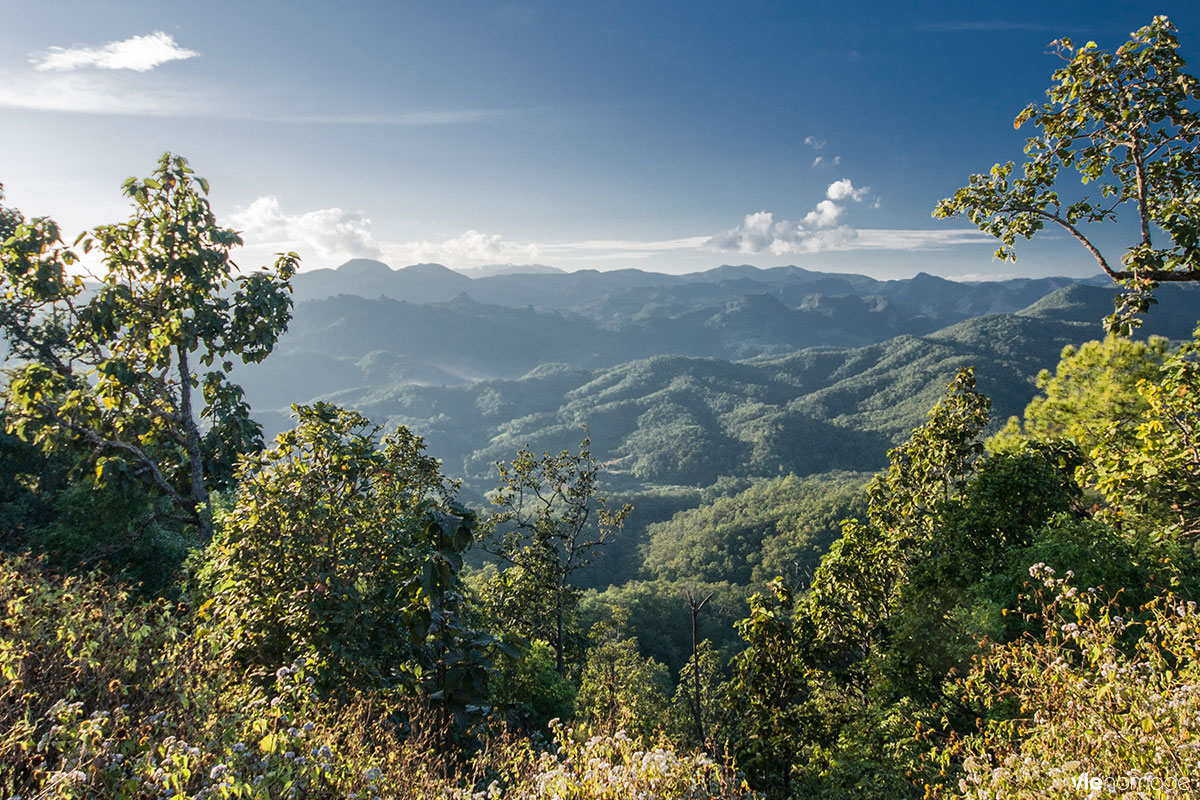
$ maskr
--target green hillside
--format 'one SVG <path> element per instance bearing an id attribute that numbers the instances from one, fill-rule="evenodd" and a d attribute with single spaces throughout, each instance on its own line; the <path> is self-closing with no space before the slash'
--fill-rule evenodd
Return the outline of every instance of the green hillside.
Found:
<path id="1" fill-rule="evenodd" d="M 1096 326 L 1024 314 L 977 318 L 921 337 L 903 336 L 862 348 L 813 348 L 782 357 L 741 361 L 661 355 L 595 371 L 552 365 L 542 366 L 515 380 L 485 381 L 463 386 L 401 386 L 385 390 L 347 389 L 327 396 L 355 408 L 388 427 L 403 423 L 424 436 L 449 470 L 482 490 L 493 477 L 493 465 L 526 444 L 538 451 L 570 448 L 587 429 L 614 482 L 630 488 L 660 485 L 711 486 L 720 476 L 767 477 L 790 473 L 804 475 L 837 470 L 874 470 L 883 465 L 887 449 L 918 425 L 950 376 L 961 366 L 977 366 L 981 388 L 994 396 L 997 419 L 1019 412 L 1033 395 L 1033 376 L 1054 363 L 1063 345 L 1088 339 Z M 270 421 L 284 425 L 279 413 Z"/>

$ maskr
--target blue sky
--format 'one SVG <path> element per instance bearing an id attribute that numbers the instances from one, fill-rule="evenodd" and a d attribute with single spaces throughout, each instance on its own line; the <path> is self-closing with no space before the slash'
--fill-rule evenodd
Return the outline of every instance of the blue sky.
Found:
<path id="1" fill-rule="evenodd" d="M 0 32 L 0 174 L 10 206 L 56 217 L 68 233 L 125 216 L 119 185 L 130 174 L 146 175 L 164 149 L 183 154 L 211 181 L 217 214 L 246 234 L 245 266 L 285 247 L 299 251 L 307 268 L 333 266 L 355 255 L 380 258 L 395 266 L 430 260 L 461 267 L 507 262 L 684 272 L 729 263 L 786 264 L 899 278 L 923 270 L 947 276 L 1092 274 L 1095 266 L 1073 243 L 1048 233 L 1021 248 L 1016 265 L 991 260 L 992 245 L 961 223 L 931 220 L 932 205 L 994 162 L 1019 157 L 1025 133 L 1012 130 L 1012 118 L 1026 103 L 1041 99 L 1058 62 L 1046 45 L 1063 34 L 1111 49 L 1157 13 L 1171 16 L 1190 62 L 1200 58 L 1200 14 L 1187 2 L 940 3 L 584 2 L 517 3 L 431 2 L 228 2 L 7 0 Z M 1100 239 L 1118 246 L 1120 229 Z"/>

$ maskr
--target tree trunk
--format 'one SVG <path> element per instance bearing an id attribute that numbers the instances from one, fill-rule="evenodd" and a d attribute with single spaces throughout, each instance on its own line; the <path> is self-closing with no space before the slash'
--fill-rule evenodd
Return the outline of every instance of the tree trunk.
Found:
<path id="1" fill-rule="evenodd" d="M 556 636 L 555 640 L 556 658 L 556 669 L 559 675 L 563 675 L 565 666 L 564 661 L 563 620 L 563 594 L 561 584 L 556 595 Z"/>
<path id="2" fill-rule="evenodd" d="M 697 636 L 697 617 L 698 607 L 692 606 L 691 612 L 692 653 L 693 661 L 693 714 L 697 735 L 697 740 L 702 746 L 706 740 L 703 724 L 701 704 L 699 664 Z"/>
<path id="3" fill-rule="evenodd" d="M 712 596 L 712 591 L 701 600 L 697 600 L 697 595 L 687 588 L 684 593 L 689 608 L 691 620 L 691 636 L 693 679 L 693 696 L 690 703 L 698 742 L 702 747 L 707 747 L 707 738 L 704 728 L 702 711 L 699 657 L 698 653 L 697 624 L 698 613 Z"/>
<path id="4" fill-rule="evenodd" d="M 192 510 L 195 515 L 202 542 L 206 544 L 212 539 L 213 532 L 207 492 L 204 482 L 204 468 L 198 428 L 194 415 L 191 395 L 192 383 L 186 347 L 182 343 L 176 348 L 179 359 L 180 387 L 180 410 L 186 434 L 186 447 L 189 465 L 191 495 L 189 499 L 194 505 Z"/>

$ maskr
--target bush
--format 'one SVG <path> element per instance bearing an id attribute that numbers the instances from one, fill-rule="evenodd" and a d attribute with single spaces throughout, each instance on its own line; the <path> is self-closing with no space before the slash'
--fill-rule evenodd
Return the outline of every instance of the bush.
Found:
<path id="1" fill-rule="evenodd" d="M 978 732 L 943 749 L 943 759 L 961 759 L 964 773 L 957 788 L 967 798 L 1025 798 L 1070 797 L 1099 788 L 1126 790 L 1137 796 L 1192 795 L 1200 778 L 1200 624 L 1196 604 L 1167 593 L 1147 603 L 1136 617 L 1123 618 L 1124 607 L 1103 599 L 1096 588 L 1078 589 L 1069 570 L 1061 579 L 1045 564 L 1035 564 L 1029 572 L 1041 585 L 1043 636 L 995 646 L 959 685 L 965 700 L 989 710 L 993 718 Z"/>

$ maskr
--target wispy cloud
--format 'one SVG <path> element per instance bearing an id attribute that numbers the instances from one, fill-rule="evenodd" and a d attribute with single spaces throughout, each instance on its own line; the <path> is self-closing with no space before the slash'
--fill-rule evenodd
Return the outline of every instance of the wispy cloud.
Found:
<path id="1" fill-rule="evenodd" d="M 404 127 L 461 125 L 480 122 L 515 113 L 500 109 L 387 109 L 320 111 L 300 110 L 305 103 L 298 98 L 290 109 L 287 99 L 272 97 L 256 103 L 244 95 L 231 97 L 227 88 L 209 85 L 193 77 L 184 83 L 165 73 L 148 74 L 161 64 L 196 57 L 198 52 L 180 47 L 171 36 L 161 31 L 95 47 L 52 48 L 29 56 L 32 69 L 0 71 L 0 108 L 53 112 L 216 120 L 293 125 L 304 125 Z"/>
<path id="2" fill-rule="evenodd" d="M 52 47 L 43 52 L 30 54 L 30 61 L 37 71 L 69 71 L 84 68 L 145 72 L 165 63 L 197 57 L 198 52 L 184 48 L 177 44 L 172 36 L 160 31 L 148 35 L 110 42 L 98 47 L 78 46 L 69 48 Z"/>
<path id="3" fill-rule="evenodd" d="M 34 73 L 16 74 L 9 72 L 0 75 L 0 108 L 21 109 L 39 111 L 166 117 L 185 116 L 211 116 L 210 110 L 220 108 L 216 98 L 206 91 L 193 88 L 182 90 L 160 83 L 139 79 L 135 84 L 116 73 L 84 73 L 46 74 Z"/>
<path id="4" fill-rule="evenodd" d="M 963 245 L 984 244 L 994 247 L 995 240 L 990 235 L 975 229 L 858 229 L 853 249 L 884 250 L 934 250 Z"/>
<path id="5" fill-rule="evenodd" d="M 581 266 L 610 265 L 614 262 L 631 262 L 673 254 L 697 254 L 705 252 L 704 246 L 710 237 L 698 236 L 659 240 L 626 240 L 620 239 L 524 242 L 510 240 L 498 234 L 485 234 L 473 229 L 458 236 L 439 240 L 425 240 L 381 245 L 386 260 L 394 265 L 433 261 L 455 267 L 465 267 L 493 263 L 525 263 L 539 260 L 562 266 Z"/>
<path id="6" fill-rule="evenodd" d="M 825 197 L 799 224 L 777 219 L 768 210 L 747 215 L 740 226 L 717 236 L 693 236 L 653 240 L 617 239 L 519 241 L 472 228 L 456 236 L 399 242 L 376 239 L 368 215 L 335 207 L 299 213 L 286 213 L 278 199 L 267 195 L 229 216 L 232 225 L 242 231 L 250 251 L 258 256 L 281 250 L 296 250 L 303 257 L 306 268 L 336 266 L 354 257 L 380 258 L 395 267 L 424 262 L 437 262 L 452 267 L 470 267 L 484 264 L 541 262 L 569 268 L 639 266 L 649 263 L 700 264 L 715 251 L 778 256 L 854 250 L 937 250 L 966 244 L 991 243 L 993 239 L 974 229 L 903 230 L 899 229 L 856 229 L 840 222 L 845 209 L 833 199 L 867 201 L 869 191 L 844 179 L 830 184 Z"/>
<path id="7" fill-rule="evenodd" d="M 815 168 L 824 164 L 835 166 L 840 165 L 842 160 L 840 155 L 816 155 L 811 163 L 811 167 Z M 827 146 L 827 141 L 812 135 L 807 135 L 804 140 L 804 144 L 820 154 Z"/>
<path id="8" fill-rule="evenodd" d="M 347 112 L 343 113 L 299 114 L 286 111 L 264 111 L 260 108 L 242 109 L 231 106 L 228 96 L 221 91 L 191 84 L 181 87 L 151 75 L 129 75 L 112 71 L 0 73 L 0 108 L 55 112 L 177 118 L 196 118 L 292 125 L 394 126 L 398 127 L 459 125 L 481 122 L 514 112 L 492 109 Z"/>
<path id="9" fill-rule="evenodd" d="M 285 124 L 355 125 L 370 126 L 431 126 L 464 124 L 483 121 L 513 113 L 508 111 L 491 109 L 475 110 L 455 110 L 400 112 L 331 113 L 314 115 L 307 114 L 295 115 L 286 113 L 274 114 L 255 113 L 238 115 L 238 119 Z"/>

